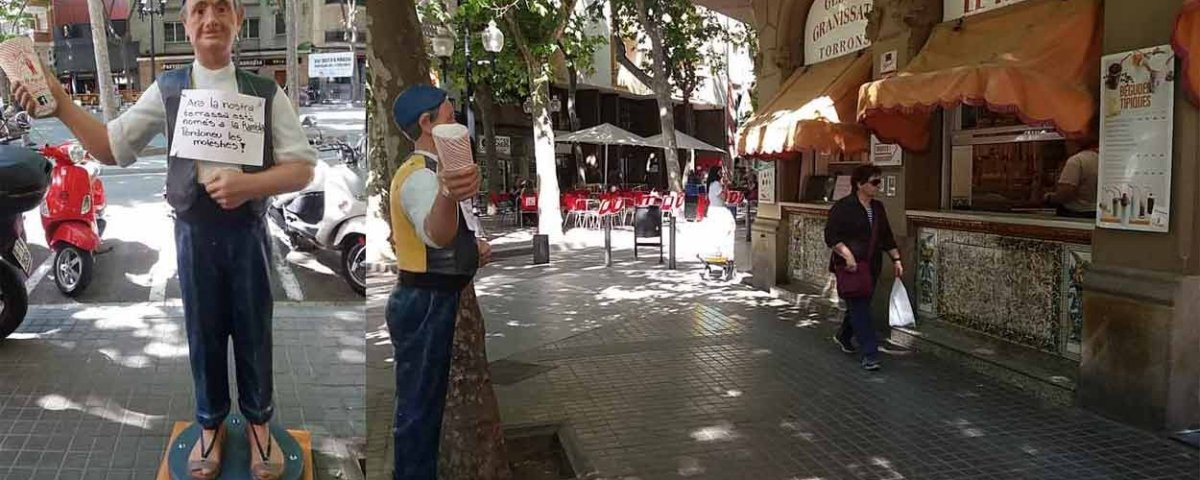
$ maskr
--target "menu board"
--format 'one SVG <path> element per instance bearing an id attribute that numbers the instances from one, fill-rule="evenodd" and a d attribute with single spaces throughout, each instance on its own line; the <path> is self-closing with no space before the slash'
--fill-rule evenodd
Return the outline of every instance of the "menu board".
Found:
<path id="1" fill-rule="evenodd" d="M 1173 104 L 1175 82 L 1174 53 L 1169 45 L 1104 56 L 1101 63 L 1101 110 L 1097 226 L 1106 228 L 1158 232 L 1167 232 L 1169 227 L 1172 157 Z"/>

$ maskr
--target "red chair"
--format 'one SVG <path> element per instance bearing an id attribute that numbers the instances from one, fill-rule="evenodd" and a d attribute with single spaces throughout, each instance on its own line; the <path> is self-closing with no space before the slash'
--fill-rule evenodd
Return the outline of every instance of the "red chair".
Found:
<path id="1" fill-rule="evenodd" d="M 574 226 L 578 226 L 584 215 L 587 211 L 587 198 L 572 197 L 571 201 L 566 210 L 567 214 L 564 223 L 564 228 L 572 223 L 574 219 Z"/>
<path id="2" fill-rule="evenodd" d="M 536 194 L 528 194 L 520 196 L 518 218 L 520 226 L 524 226 L 524 216 L 527 214 L 532 214 L 536 216 L 538 211 L 538 199 Z"/>
<path id="3" fill-rule="evenodd" d="M 598 213 L 598 228 L 606 224 L 611 227 L 618 211 L 618 201 L 610 200 L 606 199 L 601 201 Z"/>

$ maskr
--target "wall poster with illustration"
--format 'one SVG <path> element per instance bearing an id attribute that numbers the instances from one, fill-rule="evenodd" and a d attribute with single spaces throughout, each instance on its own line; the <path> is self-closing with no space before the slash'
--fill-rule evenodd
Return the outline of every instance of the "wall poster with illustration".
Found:
<path id="1" fill-rule="evenodd" d="M 1100 153 L 1097 226 L 1106 228 L 1158 232 L 1167 232 L 1169 227 L 1172 159 L 1173 109 L 1175 78 L 1174 53 L 1169 45 L 1104 56 L 1102 60 L 1102 83 L 1100 131 Z"/>

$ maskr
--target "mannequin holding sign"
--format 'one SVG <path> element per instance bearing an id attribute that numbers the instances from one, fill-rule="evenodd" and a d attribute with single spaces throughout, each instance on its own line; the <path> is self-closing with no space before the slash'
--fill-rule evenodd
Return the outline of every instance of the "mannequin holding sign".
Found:
<path id="1" fill-rule="evenodd" d="M 274 81 L 233 67 L 232 47 L 246 13 L 239 0 L 182 0 L 181 19 L 197 59 L 191 65 L 163 73 L 128 111 L 106 125 L 72 102 L 51 71 L 46 72 L 57 107 L 52 114 L 66 124 L 88 152 L 105 164 L 127 166 L 137 161 L 137 155 L 156 135 L 165 134 L 168 140 L 167 200 L 176 213 L 175 238 L 196 403 L 196 420 L 204 430 L 189 457 L 188 470 L 193 479 L 213 479 L 220 474 L 224 422 L 231 409 L 227 371 L 228 343 L 232 337 L 241 414 L 249 421 L 250 470 L 255 479 L 275 479 L 283 472 L 284 458 L 267 425 L 273 413 L 272 336 L 273 299 L 270 284 L 270 242 L 263 217 L 267 197 L 299 190 L 310 182 L 316 157 L 286 96 Z M 13 94 L 31 112 L 36 103 L 23 84 L 16 84 Z"/>

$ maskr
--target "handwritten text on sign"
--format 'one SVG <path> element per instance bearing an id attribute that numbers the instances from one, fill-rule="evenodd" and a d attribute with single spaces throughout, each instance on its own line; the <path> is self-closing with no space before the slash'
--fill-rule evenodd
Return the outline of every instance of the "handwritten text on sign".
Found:
<path id="1" fill-rule="evenodd" d="M 172 144 L 172 155 L 184 158 L 242 165 L 262 166 L 265 125 L 265 100 L 259 97 L 215 90 L 188 89 L 182 91 Z"/>

